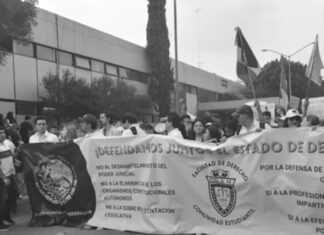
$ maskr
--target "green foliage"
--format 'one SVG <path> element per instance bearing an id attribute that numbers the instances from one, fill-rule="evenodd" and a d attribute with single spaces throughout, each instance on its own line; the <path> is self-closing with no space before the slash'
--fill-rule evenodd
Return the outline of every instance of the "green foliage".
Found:
<path id="1" fill-rule="evenodd" d="M 86 113 L 90 113 L 97 115 L 103 111 L 109 111 L 117 115 L 121 115 L 125 112 L 132 112 L 140 116 L 144 110 L 146 110 L 153 106 L 150 98 L 144 95 L 138 95 L 135 88 L 120 80 L 114 81 L 106 77 L 95 79 L 89 84 L 83 79 L 76 79 L 69 71 L 65 71 L 61 79 L 54 75 L 49 74 L 43 78 L 43 84 L 48 93 L 46 97 L 43 97 L 44 106 L 52 107 L 56 110 L 57 120 L 60 122 L 70 120 L 81 116 Z"/>
<path id="2" fill-rule="evenodd" d="M 17 0 L 0 0 L 0 42 L 8 37 L 16 39 L 23 40 L 27 41 L 31 39 L 32 26 L 36 24 L 35 18 L 36 16 L 36 9 L 35 5 L 38 2 L 34 0 L 25 1 Z M 0 63 L 2 63 L 6 54 L 4 51 L 1 51 L 1 45 L 0 48 Z"/>
<path id="3" fill-rule="evenodd" d="M 154 101 L 158 104 L 160 116 L 165 116 L 170 110 L 170 91 L 174 88 L 173 73 L 170 62 L 169 52 L 170 44 L 168 36 L 168 31 L 166 23 L 165 8 L 166 0 L 148 0 L 148 11 L 147 38 L 147 44 L 146 51 L 151 64 L 153 78 L 150 82 L 149 92 Z"/>
<path id="4" fill-rule="evenodd" d="M 281 61 L 275 60 L 268 63 L 262 68 L 261 72 L 255 81 L 254 86 L 257 98 L 268 97 L 279 97 L 279 91 L 281 68 Z M 306 91 L 308 79 L 305 75 L 306 64 L 305 66 L 299 62 L 295 62 L 291 61 L 291 73 L 292 91 L 292 95 L 298 97 L 304 98 L 306 94 Z M 319 87 L 312 82 L 310 90 L 310 96 L 313 97 L 324 96 L 324 87 Z M 288 81 L 289 68 L 287 59 L 282 58 L 285 68 L 287 83 L 289 87 Z M 250 87 L 249 87 L 242 92 L 247 98 L 252 98 L 252 93 Z"/>
<path id="5" fill-rule="evenodd" d="M 61 80 L 58 76 L 50 74 L 43 78 L 43 84 L 48 94 L 46 97 L 43 97 L 43 101 L 46 106 L 55 108 L 58 120 L 64 121 L 71 118 L 71 119 L 76 118 L 86 113 L 91 112 L 91 99 L 88 98 L 91 97 L 91 91 L 85 80 L 81 79 L 76 79 L 68 70 L 64 72 Z"/>
<path id="6" fill-rule="evenodd" d="M 97 80 L 94 80 L 91 84 L 91 91 L 93 95 L 92 99 L 94 103 L 93 102 L 93 107 L 95 107 L 94 113 L 99 113 L 104 110 L 108 110 L 113 113 L 117 115 L 121 115 L 126 112 L 131 112 L 139 116 L 141 115 L 143 111 L 148 111 L 149 108 L 152 107 L 152 101 L 148 96 L 144 95 L 140 95 L 136 93 L 136 88 L 133 87 L 121 80 L 114 81 L 106 77 L 104 77 Z"/>

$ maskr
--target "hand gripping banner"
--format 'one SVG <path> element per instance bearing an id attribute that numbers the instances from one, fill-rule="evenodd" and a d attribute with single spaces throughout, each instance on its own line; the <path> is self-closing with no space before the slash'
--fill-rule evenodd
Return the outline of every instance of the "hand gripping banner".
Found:
<path id="1" fill-rule="evenodd" d="M 90 225 L 112 229 L 161 234 L 184 234 L 195 233 L 231 235 L 241 234 L 324 234 L 324 176 L 323 172 L 324 154 L 324 132 L 322 128 L 314 130 L 305 128 L 281 129 L 244 135 L 232 138 L 218 147 L 192 141 L 173 139 L 166 136 L 152 135 L 136 137 L 126 137 L 99 139 L 88 139 L 82 150 L 87 160 L 89 170 L 96 193 L 97 204 L 94 216 L 88 221 Z"/>
<path id="2" fill-rule="evenodd" d="M 92 185 L 91 180 L 86 168 L 86 162 L 78 146 L 72 143 L 66 144 L 48 144 L 41 143 L 37 144 L 23 145 L 22 150 L 26 183 L 32 210 L 32 218 L 29 225 L 32 226 L 69 225 L 75 225 L 86 221 L 93 215 L 96 205 L 94 189 Z"/>

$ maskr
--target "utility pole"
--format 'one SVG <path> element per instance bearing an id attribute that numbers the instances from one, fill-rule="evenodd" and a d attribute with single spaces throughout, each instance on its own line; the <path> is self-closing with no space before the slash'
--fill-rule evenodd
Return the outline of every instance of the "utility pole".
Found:
<path id="1" fill-rule="evenodd" d="M 198 54 L 198 68 L 201 68 L 202 62 L 201 63 L 200 50 L 200 39 L 199 35 L 200 37 L 199 32 L 199 14 L 201 10 L 202 9 L 196 9 L 195 12 L 196 12 L 197 26 L 197 38 Z"/>
<path id="2" fill-rule="evenodd" d="M 174 31 L 175 49 L 175 86 L 174 85 L 175 93 L 175 109 L 178 114 L 179 114 L 180 110 L 179 104 L 179 100 L 178 83 L 179 79 L 178 64 L 178 54 L 177 37 L 177 13 L 176 0 L 174 0 Z"/>
<path id="3" fill-rule="evenodd" d="M 262 49 L 263 52 L 270 52 L 281 56 L 287 58 L 288 64 L 288 75 L 289 93 L 289 104 L 291 101 L 292 91 L 291 74 L 291 57 L 295 55 L 309 46 L 314 44 L 314 42 L 310 42 L 312 43 L 309 43 L 292 53 L 288 55 L 274 50 L 268 49 Z"/>

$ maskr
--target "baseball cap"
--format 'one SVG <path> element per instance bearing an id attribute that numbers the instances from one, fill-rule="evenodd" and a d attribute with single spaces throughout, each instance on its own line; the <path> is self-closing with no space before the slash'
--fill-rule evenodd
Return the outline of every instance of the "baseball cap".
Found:
<path id="1" fill-rule="evenodd" d="M 289 118 L 298 117 L 299 117 L 301 120 L 302 116 L 297 109 L 289 109 L 286 113 L 285 117 L 284 118 L 285 120 Z"/>

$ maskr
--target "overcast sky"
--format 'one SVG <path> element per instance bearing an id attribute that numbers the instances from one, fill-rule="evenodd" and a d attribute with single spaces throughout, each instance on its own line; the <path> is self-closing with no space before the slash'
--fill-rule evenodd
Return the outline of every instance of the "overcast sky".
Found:
<path id="1" fill-rule="evenodd" d="M 263 48 L 271 49 L 289 55 L 315 39 L 316 34 L 319 34 L 320 55 L 324 57 L 324 0 L 177 0 L 178 38 L 178 52 L 179 60 L 230 79 L 237 80 L 235 69 L 236 61 L 235 33 L 234 28 L 239 26 L 255 54 L 261 66 L 280 56 L 267 52 L 261 52 Z M 39 0 L 39 7 L 121 38 L 144 47 L 146 44 L 147 0 Z M 167 0 L 167 21 L 171 46 L 170 51 L 171 56 L 174 57 L 174 25 L 173 0 Z M 313 47 L 309 47 L 292 57 L 292 60 L 307 64 Z"/>

